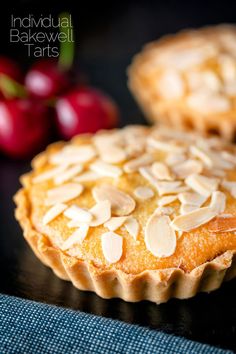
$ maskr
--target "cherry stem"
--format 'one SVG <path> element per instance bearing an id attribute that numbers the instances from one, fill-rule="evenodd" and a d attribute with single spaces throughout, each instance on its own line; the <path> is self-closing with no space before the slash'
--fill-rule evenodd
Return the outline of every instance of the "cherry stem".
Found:
<path id="1" fill-rule="evenodd" d="M 60 53 L 58 63 L 59 68 L 64 71 L 66 71 L 70 69 L 73 63 L 74 57 L 74 36 L 73 25 L 71 19 L 71 14 L 66 12 L 59 14 L 60 26 L 60 33 L 63 33 L 66 38 L 66 40 L 60 42 Z M 62 26 L 62 23 L 67 24 L 67 25 Z"/>
<path id="2" fill-rule="evenodd" d="M 4 74 L 0 74 L 0 88 L 5 98 L 9 99 L 10 98 L 25 98 L 27 95 L 26 88 L 25 90 L 24 86 L 8 76 Z"/>

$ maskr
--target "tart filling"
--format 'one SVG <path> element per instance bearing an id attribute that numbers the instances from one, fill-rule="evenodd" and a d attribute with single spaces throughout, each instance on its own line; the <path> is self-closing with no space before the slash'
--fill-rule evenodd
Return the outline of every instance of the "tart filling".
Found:
<path id="1" fill-rule="evenodd" d="M 66 144 L 60 143 L 51 146 L 33 161 L 33 171 L 21 178 L 30 207 L 30 220 L 35 230 L 46 237 L 55 249 L 61 250 L 65 255 L 93 264 L 96 268 L 105 270 L 114 269 L 133 275 L 149 270 L 178 269 L 187 273 L 225 253 L 236 249 L 236 202 L 236 168 L 235 147 L 216 137 L 203 137 L 199 135 L 160 128 L 149 128 L 134 126 L 119 130 L 103 131 L 93 136 L 81 136 Z"/>

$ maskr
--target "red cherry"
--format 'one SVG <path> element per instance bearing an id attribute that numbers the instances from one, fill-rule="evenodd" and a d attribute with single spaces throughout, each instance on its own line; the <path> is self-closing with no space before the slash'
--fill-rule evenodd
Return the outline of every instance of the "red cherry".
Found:
<path id="1" fill-rule="evenodd" d="M 68 81 L 67 74 L 59 69 L 56 61 L 47 59 L 36 62 L 27 73 L 25 80 L 25 84 L 28 91 L 32 96 L 39 98 L 46 99 L 54 97 L 64 92 L 64 90 L 68 87 L 69 83 Z"/>
<path id="2" fill-rule="evenodd" d="M 13 99 L 11 100 L 0 101 L 0 148 L 8 155 L 18 158 L 25 158 L 31 156 L 40 150 L 46 142 L 49 134 L 49 126 L 47 114 L 47 108 L 40 103 L 29 99 Z"/>
<path id="3" fill-rule="evenodd" d="M 102 93 L 94 89 L 87 87 L 89 88 L 77 88 L 57 100 L 56 107 L 56 118 L 59 131 L 63 138 L 69 139 L 78 134 L 85 133 L 93 133 L 100 129 L 105 129 L 113 127 L 118 120 L 118 110 L 113 102 L 106 96 Z"/>

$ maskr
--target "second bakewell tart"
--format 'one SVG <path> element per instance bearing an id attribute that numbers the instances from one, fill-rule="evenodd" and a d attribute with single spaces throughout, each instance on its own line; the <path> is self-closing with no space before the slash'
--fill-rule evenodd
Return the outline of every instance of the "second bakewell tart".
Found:
<path id="1" fill-rule="evenodd" d="M 32 171 L 21 178 L 23 188 L 19 190 L 14 198 L 17 206 L 16 217 L 23 229 L 25 238 L 41 261 L 48 266 L 62 279 L 69 280 L 79 289 L 93 291 L 104 298 L 118 297 L 128 301 L 149 300 L 158 303 L 164 302 L 173 297 L 182 299 L 192 297 L 199 291 L 211 291 L 218 288 L 224 280 L 233 279 L 236 274 L 235 258 L 236 242 L 236 148 L 217 137 L 204 137 L 200 135 L 154 127 L 130 126 L 123 129 L 110 131 L 101 131 L 94 135 L 77 136 L 69 143 L 59 142 L 51 145 L 32 161 Z"/>
<path id="2" fill-rule="evenodd" d="M 167 36 L 146 45 L 140 53 L 135 56 L 128 71 L 129 81 L 129 87 L 146 115 L 152 121 L 156 121 L 176 127 L 182 127 L 208 133 L 213 132 L 230 140 L 234 139 L 236 130 L 236 25 L 219 25 L 195 30 L 185 30 L 174 35 Z"/>

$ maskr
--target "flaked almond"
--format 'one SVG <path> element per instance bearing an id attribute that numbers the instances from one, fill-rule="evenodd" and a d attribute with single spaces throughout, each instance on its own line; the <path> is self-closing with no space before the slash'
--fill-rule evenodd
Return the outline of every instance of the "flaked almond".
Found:
<path id="1" fill-rule="evenodd" d="M 159 162 L 156 162 L 152 164 L 151 169 L 153 174 L 157 179 L 161 180 L 165 180 L 169 181 L 173 180 L 173 177 L 168 167 L 168 166 L 163 163 Z"/>
<path id="2" fill-rule="evenodd" d="M 220 191 L 214 191 L 212 194 L 211 201 L 209 207 L 210 207 L 218 214 L 223 213 L 225 209 L 226 205 L 226 197 L 224 193 Z"/>
<path id="3" fill-rule="evenodd" d="M 200 90 L 197 91 L 192 93 L 187 97 L 186 101 L 189 107 L 201 113 L 206 114 L 210 114 L 227 112 L 230 108 L 230 102 L 226 96 L 216 93 L 212 93 L 205 90 L 204 92 Z"/>
<path id="4" fill-rule="evenodd" d="M 224 180 L 222 183 L 223 188 L 225 188 L 228 192 L 229 190 L 229 192 L 233 198 L 236 198 L 236 182 L 232 181 L 230 181 Z"/>
<path id="5" fill-rule="evenodd" d="M 138 199 L 145 200 L 152 198 L 154 196 L 154 192 L 151 188 L 144 186 L 140 186 L 138 187 L 134 190 L 134 194 Z"/>
<path id="6" fill-rule="evenodd" d="M 88 223 L 91 221 L 92 221 L 93 216 L 92 215 L 89 211 L 79 207 L 76 205 L 71 205 L 64 213 L 64 214 L 67 218 L 71 219 L 80 223 Z"/>
<path id="7" fill-rule="evenodd" d="M 176 247 L 176 237 L 175 232 L 171 226 L 171 221 L 168 215 L 161 215 L 154 213 L 149 219 L 146 225 L 145 230 L 145 241 L 147 249 L 155 256 L 161 258 L 168 257 L 172 255 L 175 251 Z"/>
<path id="8" fill-rule="evenodd" d="M 61 184 L 65 182 L 66 182 L 74 177 L 78 174 L 83 170 L 83 165 L 79 164 L 77 164 L 75 165 L 70 167 L 63 172 L 58 174 L 54 179 L 55 184 Z"/>
<path id="9" fill-rule="evenodd" d="M 171 195 L 169 196 L 165 196 L 159 199 L 158 202 L 158 206 L 165 206 L 169 204 L 170 204 L 178 199 L 179 198 L 175 195 Z"/>
<path id="10" fill-rule="evenodd" d="M 67 205 L 60 203 L 58 204 L 56 204 L 49 209 L 44 216 L 42 221 L 44 225 L 47 225 L 49 223 L 62 213 L 67 207 Z"/>
<path id="11" fill-rule="evenodd" d="M 73 145 L 69 145 L 65 147 L 60 151 L 50 156 L 49 161 L 53 164 L 76 164 L 88 162 L 96 156 L 96 152 L 94 148 L 90 145 L 85 145 L 77 146 Z"/>
<path id="12" fill-rule="evenodd" d="M 172 167 L 172 170 L 178 178 L 183 179 L 189 176 L 189 175 L 197 173 L 197 174 L 202 172 L 203 168 L 201 162 L 193 159 L 189 159 L 189 160 L 183 162 Z"/>
<path id="13" fill-rule="evenodd" d="M 160 196 L 167 194 L 177 194 L 185 191 L 188 190 L 188 187 L 181 185 L 183 184 L 179 181 L 168 182 L 164 181 L 158 181 L 157 184 L 157 189 Z"/>
<path id="14" fill-rule="evenodd" d="M 107 147 L 99 151 L 99 155 L 101 160 L 107 163 L 115 164 L 116 163 L 120 163 L 127 159 L 127 154 L 125 150 L 120 147 L 116 146 L 107 146 Z"/>
<path id="15" fill-rule="evenodd" d="M 169 153 L 166 158 L 165 161 L 168 166 L 173 166 L 180 163 L 184 162 L 186 159 L 186 155 L 178 153 Z"/>
<path id="16" fill-rule="evenodd" d="M 150 168 L 151 167 L 140 167 L 139 169 L 139 173 L 151 184 L 158 190 L 157 187 L 157 182 L 158 182 L 157 180 L 153 174 Z"/>
<path id="17" fill-rule="evenodd" d="M 191 153 L 193 157 L 197 157 L 198 158 L 208 167 L 212 167 L 212 161 L 206 152 L 197 146 L 193 145 L 191 145 L 190 148 L 190 153 Z"/>
<path id="18" fill-rule="evenodd" d="M 184 88 L 184 83 L 181 77 L 181 75 L 178 70 L 172 69 L 166 69 L 162 74 L 158 80 L 158 85 L 157 89 L 160 96 L 161 95 L 164 99 L 168 100 L 177 99 L 181 97 L 184 93 L 185 89 Z"/>
<path id="19" fill-rule="evenodd" d="M 87 235 L 89 230 L 89 226 L 87 224 L 83 224 L 64 242 L 60 248 L 64 251 L 67 250 L 72 247 L 76 244 L 82 244 Z"/>
<path id="20" fill-rule="evenodd" d="M 231 217 L 224 217 L 223 215 L 215 218 L 208 224 L 208 231 L 211 232 L 215 232 L 219 233 L 236 231 L 236 218 L 235 216 Z"/>
<path id="21" fill-rule="evenodd" d="M 196 192 L 204 196 L 209 197 L 213 191 L 217 189 L 219 183 L 218 179 L 214 178 L 210 178 L 202 175 L 196 174 L 194 174 L 189 176 L 185 179 L 185 183 L 190 187 Z"/>
<path id="22" fill-rule="evenodd" d="M 139 234 L 139 224 L 136 218 L 132 217 L 128 217 L 125 222 L 124 225 L 127 231 L 134 239 L 135 240 L 137 240 L 138 232 Z"/>
<path id="23" fill-rule="evenodd" d="M 123 251 L 123 238 L 119 235 L 113 232 L 108 232 L 101 235 L 102 242 L 102 248 L 103 254 L 105 258 L 108 263 L 115 263 L 119 261 L 122 255 Z"/>
<path id="24" fill-rule="evenodd" d="M 191 230 L 195 229 L 205 224 L 215 217 L 218 213 L 210 207 L 203 207 L 188 213 L 184 215 L 177 216 L 172 222 L 172 227 L 177 231 L 183 231 L 187 232 Z"/>
<path id="25" fill-rule="evenodd" d="M 199 209 L 199 207 L 195 205 L 187 204 L 181 204 L 180 209 L 180 214 L 183 215 L 187 214 L 195 210 Z"/>
<path id="26" fill-rule="evenodd" d="M 188 187 L 181 185 L 183 184 L 179 181 L 158 181 L 153 174 L 150 168 L 148 167 L 143 167 L 139 169 L 140 174 L 149 182 L 153 185 L 158 192 L 160 196 L 167 194 L 177 194 L 185 191 L 189 189 Z"/>
<path id="27" fill-rule="evenodd" d="M 89 226 L 95 227 L 103 224 L 108 221 L 111 217 L 111 205 L 110 201 L 106 200 L 102 200 L 104 201 L 98 201 L 98 203 L 89 210 L 90 214 L 92 214 L 93 218 L 91 222 L 90 221 Z"/>
<path id="28" fill-rule="evenodd" d="M 153 156 L 149 154 L 144 154 L 139 157 L 131 160 L 126 163 L 123 168 L 126 173 L 130 173 L 135 172 L 139 170 L 139 168 L 149 165 L 153 162 Z"/>
<path id="29" fill-rule="evenodd" d="M 68 165 L 61 165 L 52 169 L 46 170 L 46 171 L 39 174 L 35 176 L 32 180 L 32 181 L 34 184 L 39 183 L 52 179 L 62 173 L 66 169 Z"/>
<path id="30" fill-rule="evenodd" d="M 122 175 L 122 169 L 116 166 L 114 166 L 105 162 L 97 160 L 97 161 L 93 163 L 90 165 L 90 169 L 95 172 L 102 176 L 116 178 Z"/>
<path id="31" fill-rule="evenodd" d="M 83 186 L 77 183 L 68 183 L 61 186 L 51 189 L 47 191 L 47 197 L 45 201 L 45 205 L 51 205 L 60 203 L 64 203 L 73 199 L 77 197 L 81 194 L 83 190 Z"/>
<path id="32" fill-rule="evenodd" d="M 206 201 L 207 199 L 208 198 L 198 193 L 190 192 L 179 193 L 178 197 L 181 203 L 186 204 L 195 205 L 193 206 L 201 207 Z"/>
<path id="33" fill-rule="evenodd" d="M 155 211 L 156 214 L 161 215 L 170 215 L 174 212 L 174 208 L 173 208 L 169 206 L 158 206 Z"/>
<path id="34" fill-rule="evenodd" d="M 73 179 L 76 182 L 82 183 L 85 182 L 90 182 L 98 180 L 100 178 L 102 178 L 102 176 L 97 173 L 93 171 L 87 171 L 83 173 Z"/>
<path id="35" fill-rule="evenodd" d="M 105 224 L 104 222 L 104 226 L 110 230 L 110 231 L 114 231 L 121 227 L 123 225 L 127 218 L 125 215 L 124 217 L 120 216 L 122 217 L 111 217 Z"/>
<path id="36" fill-rule="evenodd" d="M 153 137 L 149 137 L 147 141 L 148 145 L 157 150 L 165 152 L 176 153 L 181 153 L 185 152 L 185 148 L 181 146 L 177 145 L 172 142 L 169 142 L 158 140 Z"/>
<path id="37" fill-rule="evenodd" d="M 113 186 L 112 185 L 104 184 L 105 185 L 96 186 L 93 190 L 93 196 L 94 198 L 97 202 L 107 200 L 111 203 L 112 214 L 116 216 L 125 216 L 130 214 L 135 208 L 136 203 L 135 202 L 133 198 L 128 194 Z"/>

